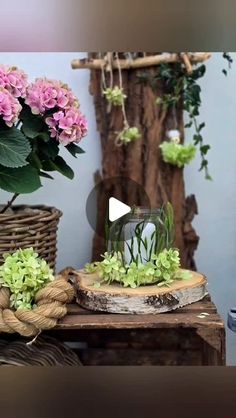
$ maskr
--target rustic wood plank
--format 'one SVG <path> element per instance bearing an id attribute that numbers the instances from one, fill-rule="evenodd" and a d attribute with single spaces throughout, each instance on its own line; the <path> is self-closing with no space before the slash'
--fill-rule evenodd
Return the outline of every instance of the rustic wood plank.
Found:
<path id="1" fill-rule="evenodd" d="M 128 315 L 114 314 L 106 315 L 108 314 L 90 315 L 67 315 L 57 324 L 56 329 L 63 329 L 102 328 L 156 328 L 190 327 L 195 328 L 207 327 L 212 328 L 223 328 L 224 325 L 218 314 L 211 314 L 204 318 L 200 319 L 197 315 L 193 314 L 180 313 L 176 315 L 170 314 L 148 315 Z"/>
<path id="2" fill-rule="evenodd" d="M 47 333 L 64 341 L 71 341 L 78 352 L 83 363 L 87 365 L 216 365 L 225 365 L 225 333 L 224 324 L 217 312 L 208 294 L 203 300 L 172 312 L 156 315 L 129 315 L 96 313 L 84 309 L 75 303 L 68 306 L 68 315 L 52 330 Z M 204 312 L 210 314 L 204 318 L 197 317 Z"/>
<path id="3" fill-rule="evenodd" d="M 197 334 L 202 338 L 203 344 L 203 349 L 202 347 L 203 355 L 203 365 L 225 365 L 225 329 L 223 328 L 221 329 L 213 329 L 215 330 L 207 329 L 198 329 Z"/>
<path id="4" fill-rule="evenodd" d="M 64 341 L 77 343 L 80 345 L 85 344 L 87 348 L 103 348 L 114 349 L 118 348 L 149 349 L 162 350 L 166 349 L 177 350 L 197 350 L 201 351 L 202 345 L 202 338 L 196 333 L 196 329 L 188 328 L 176 328 L 162 329 L 98 329 L 82 329 L 74 331 L 72 330 L 50 330 L 47 333 Z"/>
<path id="5" fill-rule="evenodd" d="M 108 349 L 110 350 L 96 349 L 90 349 L 78 351 L 79 357 L 84 365 L 132 365 L 165 365 L 169 366 L 180 365 L 201 365 L 202 363 L 201 353 L 197 350 L 177 351 L 159 350 L 160 351 L 152 350 L 137 350 L 131 349 L 127 350 L 121 349 L 116 350 Z"/>

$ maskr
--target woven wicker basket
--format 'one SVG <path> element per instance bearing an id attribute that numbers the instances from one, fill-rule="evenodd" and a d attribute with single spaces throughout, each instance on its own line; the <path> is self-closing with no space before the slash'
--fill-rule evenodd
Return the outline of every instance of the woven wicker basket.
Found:
<path id="1" fill-rule="evenodd" d="M 20 338 L 14 341 L 4 340 L 0 339 L 0 366 L 66 366 L 80 366 L 82 365 L 78 357 L 73 350 L 56 339 L 46 336 L 42 337 L 38 337 L 31 345 L 27 345 L 27 340 Z"/>
<path id="2" fill-rule="evenodd" d="M 0 215 L 0 263 L 2 263 L 4 253 L 12 253 L 20 248 L 32 247 L 39 255 L 47 261 L 51 268 L 55 271 L 56 254 L 57 250 L 56 246 L 57 242 L 57 232 L 59 220 L 62 214 L 59 210 L 53 207 L 41 206 L 22 206 L 14 206 L 11 211 Z"/>

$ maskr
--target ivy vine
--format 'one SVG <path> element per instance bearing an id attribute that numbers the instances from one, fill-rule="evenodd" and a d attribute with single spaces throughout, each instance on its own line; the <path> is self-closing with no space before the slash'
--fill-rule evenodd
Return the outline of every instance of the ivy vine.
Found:
<path id="1" fill-rule="evenodd" d="M 175 118 L 176 109 L 180 106 L 187 112 L 189 119 L 184 128 L 189 128 L 193 126 L 195 130 L 193 137 L 193 144 L 199 148 L 201 159 L 200 171 L 204 170 L 206 179 L 211 179 L 208 168 L 208 162 L 206 158 L 206 155 L 210 148 L 210 145 L 205 144 L 201 133 L 202 129 L 205 127 L 205 123 L 198 123 L 199 110 L 201 105 L 201 88 L 197 82 L 197 80 L 204 76 L 206 68 L 203 64 L 193 69 L 192 73 L 188 74 L 182 63 L 170 64 L 165 63 L 160 65 L 152 77 L 148 72 L 144 72 L 139 75 L 139 82 L 150 83 L 150 84 L 155 94 L 158 94 L 160 81 L 163 83 L 165 94 L 161 97 L 157 97 L 156 103 L 164 110 L 170 110 Z"/>
<path id="2" fill-rule="evenodd" d="M 225 60 L 227 61 L 228 65 L 228 70 L 225 69 L 226 68 L 222 69 L 222 73 L 226 76 L 228 75 L 228 71 L 229 69 L 230 71 L 233 61 L 233 60 L 231 56 L 228 52 L 224 52 L 222 55 Z"/>
<path id="3" fill-rule="evenodd" d="M 207 67 L 203 64 L 194 67 L 190 73 L 186 71 L 185 65 L 181 61 L 176 63 L 164 63 L 159 65 L 152 75 L 148 70 L 140 71 L 138 78 L 138 83 L 150 84 L 157 97 L 156 104 L 161 107 L 163 111 L 168 111 L 172 112 L 174 125 L 172 129 L 178 129 L 176 117 L 176 112 L 179 107 L 183 109 L 188 115 L 188 121 L 184 127 L 189 128 L 193 127 L 194 130 L 192 147 L 198 147 L 201 160 L 199 171 L 204 171 L 206 179 L 212 180 L 209 173 L 207 155 L 211 145 L 205 143 L 202 135 L 202 131 L 205 126 L 205 122 L 199 122 L 198 118 L 200 113 L 201 101 L 201 89 L 198 80 L 204 76 Z M 109 103 L 112 105 L 120 106 L 122 110 L 124 122 L 124 127 L 122 131 L 117 133 L 117 145 L 126 144 L 138 139 L 141 136 L 137 127 L 130 127 L 126 117 L 125 104 L 126 96 L 123 91 L 122 80 L 122 74 L 120 66 L 118 53 L 114 53 L 117 61 L 119 74 L 119 86 L 113 86 L 113 81 L 112 68 L 110 71 L 110 88 L 106 87 L 104 71 L 102 68 L 104 89 L 103 93 Z M 234 61 L 228 52 L 224 52 L 222 56 L 228 62 L 228 71 Z M 160 82 L 164 88 L 164 93 L 162 97 L 158 97 Z M 179 144 L 179 148 L 174 150 L 176 155 L 176 150 L 183 153 L 187 150 L 180 149 L 183 145 Z M 128 59 L 136 59 L 136 54 L 129 54 Z M 222 73 L 227 76 L 227 69 L 223 68 Z M 193 158 L 193 151 L 190 156 L 188 162 Z"/>

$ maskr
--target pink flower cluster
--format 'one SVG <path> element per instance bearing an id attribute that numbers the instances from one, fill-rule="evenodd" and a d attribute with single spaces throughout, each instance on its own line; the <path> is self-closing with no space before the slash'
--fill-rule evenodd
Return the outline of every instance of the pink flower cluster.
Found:
<path id="1" fill-rule="evenodd" d="M 16 67 L 0 65 L 0 116 L 10 128 L 17 120 L 22 108 L 18 98 L 24 99 L 25 104 L 29 106 L 33 114 L 40 115 L 44 118 L 49 128 L 50 135 L 64 145 L 74 142 L 79 142 L 81 138 L 87 134 L 87 122 L 85 118 L 81 113 L 79 109 L 79 103 L 72 91 L 68 86 L 59 81 L 43 78 L 39 78 L 33 83 L 29 85 L 27 75 Z"/>
<path id="2" fill-rule="evenodd" d="M 28 79 L 26 74 L 21 70 L 16 67 L 12 67 L 4 65 L 0 65 L 0 87 L 5 89 L 10 93 L 16 98 L 20 97 L 25 98 L 26 96 L 26 92 L 28 84 Z"/>
<path id="3" fill-rule="evenodd" d="M 30 85 L 27 91 L 27 96 L 25 102 L 30 107 L 33 114 L 39 114 L 43 116 L 46 116 L 48 112 L 52 111 L 53 113 L 45 119 L 46 122 L 49 127 L 51 137 L 56 139 L 65 146 L 72 142 L 79 142 L 81 138 L 87 134 L 87 123 L 85 117 L 80 113 L 78 101 L 68 86 L 59 81 L 51 80 L 44 78 L 40 78 Z"/>
<path id="4" fill-rule="evenodd" d="M 87 134 L 87 122 L 84 116 L 77 107 L 71 107 L 71 108 L 63 110 L 56 112 L 50 117 L 46 118 L 46 122 L 49 127 L 50 132 L 52 137 L 57 139 L 62 145 L 67 145 L 72 142 L 78 143 L 81 139 L 83 137 Z"/>
<path id="5" fill-rule="evenodd" d="M 40 78 L 30 85 L 27 92 L 27 96 L 25 101 L 30 107 L 33 114 L 39 114 L 43 115 L 47 111 L 55 108 L 64 109 L 70 108 L 69 107 L 78 105 L 78 102 L 70 89 L 64 84 L 59 81 L 53 80 L 49 80 L 45 78 Z"/>
<path id="6" fill-rule="evenodd" d="M 22 108 L 19 102 L 8 90 L 1 88 L 0 89 L 0 114 L 1 118 L 5 121 L 6 125 L 10 127 L 16 122 L 19 116 L 19 114 Z"/>

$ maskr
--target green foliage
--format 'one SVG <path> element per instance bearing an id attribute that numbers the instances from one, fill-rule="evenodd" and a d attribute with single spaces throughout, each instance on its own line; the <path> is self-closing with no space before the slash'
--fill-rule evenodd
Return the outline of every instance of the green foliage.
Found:
<path id="1" fill-rule="evenodd" d="M 228 52 L 224 52 L 223 54 L 223 58 L 227 61 L 228 65 L 228 70 L 230 70 L 233 62 L 233 60 L 231 56 Z M 228 73 L 229 72 L 225 69 L 223 69 L 222 72 L 226 77 Z"/>
<path id="2" fill-rule="evenodd" d="M 173 207 L 168 201 L 167 204 L 163 205 L 161 209 L 156 212 L 146 214 L 141 221 L 137 223 L 134 230 L 134 234 L 130 240 L 130 242 L 126 241 L 126 245 L 130 255 L 131 260 L 137 263 L 150 261 L 152 253 L 158 254 L 166 248 L 168 249 L 173 246 L 174 238 L 174 220 Z M 124 253 L 124 245 L 123 241 L 124 237 L 122 234 L 124 224 L 118 220 L 117 224 L 114 221 L 111 225 L 106 227 L 107 231 L 106 235 L 110 237 L 109 246 L 109 250 L 116 252 Z M 145 237 L 145 228 L 148 223 L 152 223 L 155 227 L 155 228 L 152 234 L 149 238 Z M 135 218 L 140 208 L 134 207 L 130 215 L 131 217 Z"/>
<path id="3" fill-rule="evenodd" d="M 5 260 L 3 265 L 0 268 L 0 282 L 1 286 L 9 288 L 11 293 L 10 302 L 11 300 L 11 307 L 18 309 L 33 309 L 35 294 L 48 283 L 54 279 L 52 272 L 45 260 L 39 258 L 37 253 L 34 252 L 33 248 L 28 248 L 26 249 L 20 249 L 11 255 L 4 255 Z"/>
<path id="4" fill-rule="evenodd" d="M 74 173 L 72 169 L 67 165 L 64 159 L 60 156 L 56 156 L 53 160 L 51 159 L 50 159 L 43 161 L 42 166 L 43 170 L 46 171 L 57 171 L 64 175 L 65 176 L 70 179 L 73 179 L 74 177 Z"/>
<path id="5" fill-rule="evenodd" d="M 18 127 L 13 127 L 9 128 L 0 120 L 0 189 L 17 194 L 27 193 L 31 193 L 37 190 L 41 186 L 40 177 L 45 177 L 49 179 L 53 179 L 49 172 L 56 171 L 70 179 L 74 179 L 74 172 L 66 162 L 60 155 L 60 147 L 58 142 L 50 137 L 48 127 L 45 121 L 45 117 L 50 116 L 50 112 L 43 116 L 39 115 L 34 115 L 29 107 L 21 99 L 22 110 L 19 117 Z M 84 153 L 82 149 L 73 142 L 65 147 L 72 156 L 76 158 L 79 154 Z"/>
<path id="6" fill-rule="evenodd" d="M 72 156 L 76 157 L 77 155 L 78 154 L 86 153 L 85 152 L 82 148 L 77 145 L 73 143 L 68 144 L 65 148 L 69 151 L 69 152 Z"/>
<path id="7" fill-rule="evenodd" d="M 126 127 L 119 133 L 118 138 L 118 140 L 125 144 L 127 144 L 140 138 L 141 136 L 141 135 L 137 127 Z"/>
<path id="8" fill-rule="evenodd" d="M 148 285 L 157 284 L 157 286 L 169 286 L 174 280 L 181 279 L 187 279 L 192 275 L 180 270 L 180 265 L 179 250 L 171 248 L 169 249 L 165 249 L 158 254 L 152 254 L 151 258 L 152 259 L 145 264 L 138 262 L 132 262 L 129 264 L 123 264 L 122 256 L 120 252 L 116 252 L 110 253 L 106 252 L 103 257 L 103 261 L 85 265 L 85 269 L 86 273 L 97 273 L 101 279 L 101 283 L 111 284 L 112 282 L 116 282 L 125 287 L 135 288 L 144 285 Z"/>
<path id="9" fill-rule="evenodd" d="M 26 159 L 30 153 L 31 149 L 30 144 L 26 137 L 17 128 L 13 127 L 8 127 L 0 129 L 0 164 L 4 165 L 5 167 L 9 167 L 16 168 L 24 166 L 28 163 Z"/>
<path id="10" fill-rule="evenodd" d="M 99 287 L 101 283 L 105 283 L 110 284 L 114 282 L 118 283 L 125 287 L 135 288 L 142 285 L 155 284 L 159 286 L 169 286 L 175 279 L 185 279 L 189 278 L 188 272 L 180 270 L 180 264 L 179 251 L 173 248 L 174 236 L 174 217 L 172 205 L 169 202 L 156 213 L 152 213 L 148 215 L 148 219 L 145 219 L 137 223 L 135 227 L 135 236 L 131 238 L 130 242 L 126 244 L 130 252 L 131 262 L 124 261 L 125 256 L 124 249 L 121 244 L 121 229 L 115 233 L 116 240 L 113 238 L 110 244 L 110 251 L 105 253 L 101 262 L 90 263 L 85 265 L 85 269 L 86 273 L 97 273 L 102 281 L 96 283 L 96 287 Z M 146 222 L 155 224 L 155 229 L 148 241 L 144 234 Z M 141 209 L 139 208 L 132 208 L 132 216 Z M 122 223 L 121 228 L 124 228 Z M 145 252 L 146 249 L 146 256 L 144 256 Z"/>
<path id="11" fill-rule="evenodd" d="M 124 89 L 117 86 L 113 87 L 115 88 L 107 88 L 103 91 L 103 95 L 107 98 L 105 99 L 114 106 L 122 106 L 127 96 L 124 94 L 123 90 Z"/>
<path id="12" fill-rule="evenodd" d="M 178 166 L 180 168 L 184 166 L 185 164 L 189 164 L 194 158 L 196 154 L 196 148 L 192 143 L 184 145 L 180 144 L 177 144 L 173 142 L 164 141 L 160 146 L 162 152 L 163 160 L 167 163 Z"/>
<path id="13" fill-rule="evenodd" d="M 184 126 L 187 128 L 194 127 L 195 131 L 193 139 L 194 145 L 199 147 L 201 162 L 200 170 L 204 170 L 206 179 L 211 179 L 208 169 L 208 162 L 206 158 L 206 155 L 211 146 L 205 144 L 202 136 L 201 131 L 205 125 L 204 123 L 199 124 L 197 118 L 199 115 L 199 111 L 201 104 L 201 89 L 197 81 L 200 78 L 204 76 L 206 68 L 205 65 L 200 65 L 194 68 L 191 74 L 186 73 L 186 70 L 182 63 L 170 64 L 161 64 L 156 72 L 148 81 L 155 93 L 158 93 L 160 80 L 164 86 L 164 93 L 162 97 L 157 97 L 156 103 L 164 110 L 174 111 L 179 107 L 186 111 L 189 117 L 189 122 Z"/>
<path id="14" fill-rule="evenodd" d="M 23 105 L 23 108 L 20 115 L 20 118 L 22 122 L 22 126 L 21 130 L 28 138 L 33 139 L 44 133 L 44 134 L 48 134 L 48 131 L 47 126 L 42 117 L 43 116 L 32 114 L 30 107 L 26 105 Z M 49 140 L 49 136 L 44 138 Z"/>
<path id="15" fill-rule="evenodd" d="M 32 166 L 28 164 L 28 165 L 23 167 L 17 168 L 10 168 L 0 165 L 0 188 L 6 191 L 19 194 L 26 193 L 30 193 L 35 191 L 42 186 L 41 185 L 39 174 L 39 171 Z"/>

